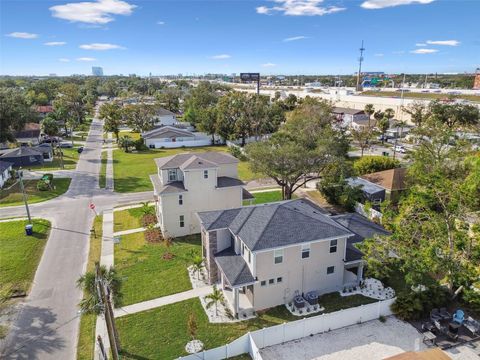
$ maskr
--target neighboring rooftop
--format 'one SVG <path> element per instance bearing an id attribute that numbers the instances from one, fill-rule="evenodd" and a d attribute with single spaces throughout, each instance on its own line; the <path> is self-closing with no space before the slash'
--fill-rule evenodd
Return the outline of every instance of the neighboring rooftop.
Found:
<path id="1" fill-rule="evenodd" d="M 390 191 L 395 191 L 407 189 L 406 188 L 405 180 L 406 176 L 406 168 L 397 168 L 363 175 L 362 174 L 361 178 L 365 179 L 372 183 L 382 187 L 383 188 Z"/>
<path id="2" fill-rule="evenodd" d="M 20 147 L 6 150 L 2 150 L 0 158 L 4 157 L 5 158 L 12 158 L 30 156 L 35 156 L 42 155 L 42 152 L 33 148 L 26 146 L 22 146 Z"/>
<path id="3" fill-rule="evenodd" d="M 156 164 L 159 169 L 168 169 L 179 168 L 186 169 L 206 167 L 216 167 L 223 164 L 235 164 L 239 162 L 239 160 L 229 154 L 222 152 L 197 152 L 195 153 L 184 153 L 166 157 L 155 159 Z"/>
<path id="4" fill-rule="evenodd" d="M 0 172 L 2 172 L 6 170 L 10 167 L 13 166 L 13 163 L 5 161 L 0 161 Z"/>
<path id="5" fill-rule="evenodd" d="M 355 109 L 340 107 L 334 107 L 332 111 L 335 114 L 347 114 L 351 115 L 362 114 L 364 113 L 364 110 L 359 109 Z"/>
<path id="6" fill-rule="evenodd" d="M 224 177 L 217 177 L 217 187 L 220 188 L 238 186 L 242 186 L 246 184 L 242 181 L 238 179 L 230 177 L 222 176 Z"/>
<path id="7" fill-rule="evenodd" d="M 385 189 L 384 188 L 369 181 L 358 177 L 353 177 L 355 178 L 350 178 L 346 179 L 347 182 L 349 186 L 354 187 L 360 186 L 362 191 L 370 195 L 380 194 L 385 193 Z"/>
<path id="8" fill-rule="evenodd" d="M 162 116 L 175 115 L 175 113 L 171 112 L 171 111 L 164 108 L 160 108 L 156 111 L 156 115 L 158 116 Z"/>
<path id="9" fill-rule="evenodd" d="M 182 129 L 177 128 L 172 126 L 161 126 L 163 127 L 158 127 L 151 130 L 142 134 L 143 139 L 156 138 L 160 137 L 163 138 L 186 137 L 195 137 L 195 136 L 192 132 Z"/>
<path id="10" fill-rule="evenodd" d="M 210 230 L 225 228 L 229 228 L 232 233 L 239 236 L 252 251 L 256 251 L 324 239 L 353 235 L 352 233 L 326 215 L 324 210 L 306 199 L 298 199 L 286 201 L 226 210 L 202 212 L 198 213 L 199 218 L 205 229 Z"/>
<path id="11" fill-rule="evenodd" d="M 40 137 L 41 129 L 40 125 L 36 123 L 26 123 L 23 129 L 24 130 L 17 131 L 14 133 L 14 137 L 18 139 L 19 138 L 36 138 Z"/>

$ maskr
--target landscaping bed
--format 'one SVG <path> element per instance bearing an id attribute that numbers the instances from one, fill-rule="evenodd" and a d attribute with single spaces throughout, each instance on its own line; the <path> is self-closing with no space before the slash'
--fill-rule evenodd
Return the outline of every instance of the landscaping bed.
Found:
<path id="1" fill-rule="evenodd" d="M 211 349 L 232 341 L 248 332 L 294 320 L 300 319 L 288 311 L 285 306 L 279 306 L 260 313 L 257 318 L 239 322 L 224 324 L 210 323 L 202 307 L 199 298 L 195 298 L 148 311 L 120 317 L 116 320 L 122 342 L 124 359 L 159 358 L 172 359 L 186 355 L 185 346 L 191 339 L 188 334 L 187 324 L 190 314 L 194 313 L 198 327 L 197 338 L 203 342 L 206 349 Z M 323 295 L 320 299 L 320 304 L 326 308 L 325 312 L 330 312 L 373 302 L 376 300 L 354 295 L 344 299 L 337 293 Z"/>
<path id="2" fill-rule="evenodd" d="M 55 188 L 52 190 L 42 191 L 38 190 L 37 186 L 38 180 L 24 180 L 24 186 L 30 204 L 49 200 L 63 194 L 68 190 L 71 180 L 70 178 L 54 178 L 51 183 Z M 0 191 L 0 207 L 23 205 L 24 204 L 23 197 L 19 184 L 18 183 L 9 189 Z"/>
<path id="3" fill-rule="evenodd" d="M 167 246 L 165 241 L 153 243 L 146 242 L 145 233 L 141 232 L 122 236 L 119 244 L 114 246 L 115 267 L 123 281 L 122 289 L 123 297 L 122 305 L 128 305 L 192 289 L 188 274 L 187 267 L 192 263 L 192 254 L 201 255 L 201 242 L 199 234 L 174 239 L 171 245 Z"/>
<path id="4" fill-rule="evenodd" d="M 29 292 L 34 276 L 44 248 L 47 241 L 51 225 L 49 221 L 41 219 L 35 219 L 32 221 L 34 234 L 31 236 L 25 236 L 25 227 L 28 223 L 28 220 L 9 221 L 0 223 L 0 289 L 5 290 L 18 296 L 25 295 Z"/>
<path id="5" fill-rule="evenodd" d="M 228 151 L 227 146 L 207 146 L 209 147 L 189 148 L 165 149 L 159 149 L 136 152 L 131 152 L 127 153 L 122 150 L 113 151 L 114 163 L 114 183 L 115 191 L 123 193 L 128 192 L 153 191 L 153 187 L 148 176 L 157 172 L 157 168 L 154 159 L 173 155 L 180 153 L 190 152 L 221 151 Z M 239 178 L 245 181 L 249 181 L 259 177 L 250 170 L 247 162 L 239 162 L 238 169 Z"/>
<path id="6" fill-rule="evenodd" d="M 144 213 L 143 207 L 135 208 L 117 211 L 114 212 L 114 232 L 116 232 L 143 227 L 142 221 L 142 217 Z M 154 211 L 154 207 L 153 205 L 148 207 Z"/>

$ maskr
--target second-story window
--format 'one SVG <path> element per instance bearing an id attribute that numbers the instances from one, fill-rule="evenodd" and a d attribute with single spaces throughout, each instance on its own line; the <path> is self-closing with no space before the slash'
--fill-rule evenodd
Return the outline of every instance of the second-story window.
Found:
<path id="1" fill-rule="evenodd" d="M 283 249 L 278 249 L 280 250 L 274 250 L 274 262 L 275 264 L 279 264 L 283 262 L 283 259 L 284 253 Z"/>
<path id="2" fill-rule="evenodd" d="M 179 221 L 180 227 L 181 227 L 183 228 L 185 224 L 184 221 L 184 215 L 180 215 L 179 217 Z"/>
<path id="3" fill-rule="evenodd" d="M 208 179 L 208 170 L 204 170 L 203 174 L 204 178 L 204 179 Z"/>
<path id="4" fill-rule="evenodd" d="M 309 258 L 310 256 L 310 245 L 308 244 L 304 245 L 302 245 L 301 250 L 301 255 L 302 259 Z"/>
<path id="5" fill-rule="evenodd" d="M 336 240 L 331 240 L 330 243 L 330 253 L 334 253 L 337 252 L 337 240 L 335 239 Z"/>
<path id="6" fill-rule="evenodd" d="M 172 169 L 168 170 L 168 178 L 169 182 L 172 182 L 177 180 L 177 173 L 175 169 Z"/>
<path id="7" fill-rule="evenodd" d="M 183 205 L 183 195 L 179 195 L 178 197 L 178 201 L 179 205 Z"/>

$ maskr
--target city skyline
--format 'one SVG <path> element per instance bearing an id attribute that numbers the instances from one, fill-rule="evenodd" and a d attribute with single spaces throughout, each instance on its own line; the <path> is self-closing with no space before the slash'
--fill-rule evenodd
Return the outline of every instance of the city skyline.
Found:
<path id="1" fill-rule="evenodd" d="M 1 75 L 90 74 L 92 66 L 102 67 L 106 75 L 135 73 L 139 75 L 188 74 L 258 72 L 265 74 L 354 74 L 357 70 L 360 43 L 364 39 L 365 47 L 363 70 L 391 73 L 451 73 L 474 72 L 480 63 L 480 42 L 475 24 L 476 17 L 480 10 L 480 3 L 472 1 L 406 0 L 335 1 L 309 0 L 239 1 L 168 1 L 101 0 L 97 1 L 7 1 L 2 3 L 1 22 Z"/>

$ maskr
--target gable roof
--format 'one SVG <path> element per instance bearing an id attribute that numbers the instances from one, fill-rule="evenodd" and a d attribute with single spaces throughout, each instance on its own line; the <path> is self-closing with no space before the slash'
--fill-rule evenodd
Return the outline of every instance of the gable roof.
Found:
<path id="1" fill-rule="evenodd" d="M 247 264 L 241 255 L 237 255 L 234 250 L 230 247 L 214 255 L 215 261 L 226 278 L 230 286 L 235 286 L 249 284 L 254 283 L 255 279 L 249 269 Z"/>
<path id="2" fill-rule="evenodd" d="M 361 178 L 365 179 L 372 183 L 380 186 L 389 191 L 394 191 L 403 190 L 407 188 L 405 183 L 406 173 L 406 168 L 396 168 L 394 169 L 386 170 L 369 174 L 362 175 Z"/>
<path id="3" fill-rule="evenodd" d="M 226 210 L 202 212 L 198 213 L 198 217 L 206 230 L 229 228 L 231 232 L 240 237 L 250 250 L 255 251 L 263 250 L 318 240 L 354 235 L 352 233 L 326 215 L 322 209 L 306 199 L 298 199 L 274 203 Z"/>
<path id="4" fill-rule="evenodd" d="M 177 193 L 185 192 L 187 191 L 184 187 L 184 185 L 182 181 L 177 181 L 171 182 L 165 185 L 162 184 L 160 179 L 158 175 L 156 174 L 152 174 L 151 176 L 150 174 L 150 179 L 153 185 L 155 194 L 158 195 Z"/>
<path id="5" fill-rule="evenodd" d="M 156 111 L 156 115 L 158 116 L 162 116 L 175 115 L 175 113 L 171 112 L 171 111 L 164 108 L 160 108 Z"/>
<path id="6" fill-rule="evenodd" d="M 350 115 L 363 114 L 365 113 L 364 110 L 359 109 L 355 109 L 340 107 L 334 107 L 332 111 L 332 113 L 337 114 L 348 114 Z"/>
<path id="7" fill-rule="evenodd" d="M 195 136 L 192 132 L 182 129 L 177 128 L 172 126 L 161 126 L 163 127 L 158 127 L 151 130 L 142 134 L 143 139 L 158 138 L 162 138 L 183 137 L 195 137 Z"/>
<path id="8" fill-rule="evenodd" d="M 21 147 L 10 149 L 4 152 L 0 157 L 1 158 L 16 158 L 28 156 L 43 156 L 42 152 L 33 148 L 26 146 L 21 146 Z"/>
<path id="9" fill-rule="evenodd" d="M 30 122 L 25 124 L 23 129 L 14 133 L 15 138 L 39 138 L 41 133 L 41 128 L 40 124 Z"/>
<path id="10" fill-rule="evenodd" d="M 13 163 L 5 161 L 0 161 L 0 172 L 2 172 L 11 167 L 12 165 L 13 167 Z"/>
<path id="11" fill-rule="evenodd" d="M 208 162 L 209 167 L 216 167 L 223 164 L 235 164 L 239 162 L 239 160 L 229 154 L 221 152 L 200 152 L 196 153 L 184 153 L 166 157 L 160 158 L 156 158 L 155 161 L 156 164 L 159 169 L 166 169 L 181 168 L 188 169 L 185 167 L 192 166 L 200 166 L 199 162 Z M 198 165 L 192 165 L 195 161 Z"/>

